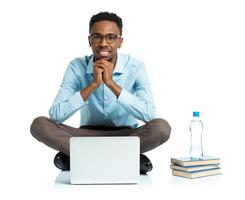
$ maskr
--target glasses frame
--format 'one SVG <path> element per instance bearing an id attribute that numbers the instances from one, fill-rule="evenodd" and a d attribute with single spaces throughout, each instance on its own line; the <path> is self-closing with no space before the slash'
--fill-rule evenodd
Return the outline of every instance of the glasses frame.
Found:
<path id="1" fill-rule="evenodd" d="M 98 33 L 94 33 L 90 35 L 89 34 L 89 38 L 92 43 L 100 43 L 105 39 L 108 44 L 112 44 L 115 43 L 116 39 L 121 38 L 123 38 L 119 35 L 113 34 L 111 33 L 104 35 Z M 91 38 L 95 35 L 96 35 L 100 36 L 100 40 L 99 41 L 95 41 Z M 108 40 L 107 36 L 108 37 L 109 36 L 114 36 L 115 37 L 115 41 L 112 42 Z"/>

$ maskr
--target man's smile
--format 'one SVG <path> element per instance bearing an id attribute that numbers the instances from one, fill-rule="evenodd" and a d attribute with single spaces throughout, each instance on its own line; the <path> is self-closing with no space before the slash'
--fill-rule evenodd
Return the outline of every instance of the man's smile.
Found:
<path id="1" fill-rule="evenodd" d="M 110 52 L 106 51 L 98 51 L 99 55 L 102 57 L 106 57 L 110 55 Z"/>
<path id="2" fill-rule="evenodd" d="M 99 49 L 95 52 L 101 57 L 105 57 L 103 58 L 110 56 L 111 52 L 111 50 L 107 49 Z"/>

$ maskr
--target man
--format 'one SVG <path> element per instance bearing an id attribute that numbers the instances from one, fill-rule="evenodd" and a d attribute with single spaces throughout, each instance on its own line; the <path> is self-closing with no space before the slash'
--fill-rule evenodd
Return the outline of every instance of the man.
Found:
<path id="1" fill-rule="evenodd" d="M 123 43 L 122 32 L 122 19 L 113 13 L 101 12 L 91 17 L 89 28 L 89 35 L 88 40 L 93 53 L 92 55 L 75 59 L 69 64 L 59 91 L 49 111 L 50 119 L 45 117 L 39 117 L 34 120 L 31 126 L 31 133 L 36 139 L 54 149 L 59 151 L 54 159 L 54 163 L 60 170 L 69 170 L 69 138 L 73 136 L 138 136 L 140 139 L 140 173 L 144 174 L 148 172 L 152 169 L 152 165 L 150 161 L 143 153 L 152 149 L 167 141 L 170 135 L 171 128 L 166 120 L 160 119 L 155 119 L 155 109 L 151 90 L 145 67 L 142 62 L 127 55 L 116 53 Z M 63 122 L 80 109 L 81 114 L 80 127 L 74 128 L 61 123 Z M 142 126 L 138 127 L 137 119 L 146 123 Z"/>

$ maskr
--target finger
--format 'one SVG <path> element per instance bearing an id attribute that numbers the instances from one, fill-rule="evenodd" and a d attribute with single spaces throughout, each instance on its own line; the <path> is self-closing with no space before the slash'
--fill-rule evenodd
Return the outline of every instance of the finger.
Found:
<path id="1" fill-rule="evenodd" d="M 97 69 L 100 68 L 104 68 L 102 66 L 98 65 L 97 65 L 93 67 L 94 69 L 97 68 Z"/>
<path id="2" fill-rule="evenodd" d="M 95 63 L 110 63 L 110 62 L 104 59 L 101 59 L 94 62 Z"/>
<path id="3" fill-rule="evenodd" d="M 92 65 L 95 67 L 102 67 L 106 65 L 101 62 L 96 62 Z"/>
<path id="4" fill-rule="evenodd" d="M 102 68 L 98 67 L 94 67 L 94 70 L 99 72 L 103 72 L 105 70 Z"/>
<path id="5" fill-rule="evenodd" d="M 96 66 L 96 67 L 104 70 L 108 68 L 108 67 L 104 65 L 99 64 L 97 65 Z"/>
<path id="6" fill-rule="evenodd" d="M 113 64 L 108 61 L 103 59 L 100 60 L 94 62 L 95 65 L 99 65 L 110 66 Z"/>

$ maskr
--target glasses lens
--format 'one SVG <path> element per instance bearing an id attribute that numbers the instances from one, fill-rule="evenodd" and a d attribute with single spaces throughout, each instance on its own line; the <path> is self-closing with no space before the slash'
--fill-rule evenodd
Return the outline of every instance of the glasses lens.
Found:
<path id="1" fill-rule="evenodd" d="M 90 36 L 92 37 L 91 38 L 92 42 L 96 43 L 100 42 L 103 38 L 103 36 L 99 34 L 94 34 Z"/>
<path id="2" fill-rule="evenodd" d="M 117 36 L 113 34 L 109 34 L 105 36 L 107 42 L 110 43 L 114 43 L 116 41 L 117 37 Z"/>
<path id="3" fill-rule="evenodd" d="M 117 35 L 112 34 L 108 34 L 104 36 L 100 34 L 92 34 L 90 37 L 92 42 L 96 43 L 100 43 L 103 39 L 104 38 L 105 38 L 107 42 L 111 44 L 115 42 L 118 37 Z"/>

